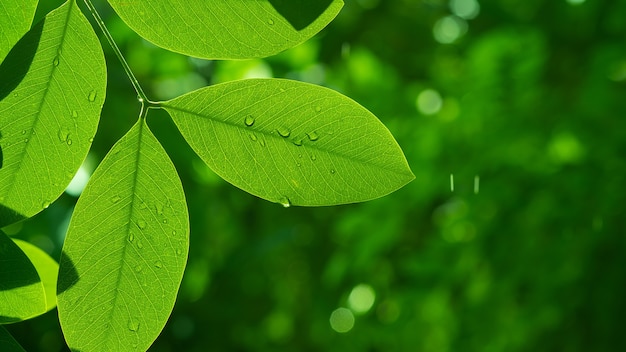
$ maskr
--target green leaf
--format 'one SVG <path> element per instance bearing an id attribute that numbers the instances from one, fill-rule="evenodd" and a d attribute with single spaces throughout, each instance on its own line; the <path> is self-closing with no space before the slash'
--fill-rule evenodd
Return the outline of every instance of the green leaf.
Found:
<path id="1" fill-rule="evenodd" d="M 45 208 L 63 192 L 86 156 L 96 131 L 105 95 L 106 81 L 106 70 L 104 58 L 98 39 L 90 25 L 73 0 L 71 0 L 49 14 L 23 37 L 10 52 L 0 67 L 0 162 L 0 228 L 33 215 Z"/>
<path id="2" fill-rule="evenodd" d="M 212 59 L 238 59 L 264 57 L 272 55 L 306 41 L 325 27 L 338 13 L 343 5 L 342 0 L 204 0 L 157 0 L 145 1 L 107 0 L 128 26 L 149 41 L 161 47 L 191 56 Z"/>
<path id="3" fill-rule="evenodd" d="M 59 266 L 57 262 L 53 259 L 45 252 L 39 248 L 27 242 L 16 239 L 13 240 L 27 256 L 34 266 L 43 285 L 46 302 L 46 311 L 52 310 L 56 305 L 56 289 Z"/>
<path id="4" fill-rule="evenodd" d="M 0 230 L 0 324 L 11 323 L 31 318 L 46 311 L 46 298 L 43 285 L 35 268 L 26 255 L 13 240 Z"/>
<path id="5" fill-rule="evenodd" d="M 4 59 L 6 55 L 13 46 L 19 39 L 30 27 L 36 11 L 38 0 L 3 0 L 0 4 L 0 63 Z"/>
<path id="6" fill-rule="evenodd" d="M 58 305 L 59 317 L 66 340 L 71 348 L 82 351 L 144 351 L 150 346 L 164 326 L 173 307 L 186 263 L 189 231 L 188 214 L 182 186 L 175 169 L 164 150 L 143 120 L 141 120 L 114 146 L 95 172 L 79 199 L 70 223 L 60 262 Z"/>
<path id="7" fill-rule="evenodd" d="M 25 352 L 25 351 L 4 327 L 0 326 L 0 344 L 3 352 Z"/>
<path id="8" fill-rule="evenodd" d="M 330 89 L 295 81 L 272 79 L 239 80 L 198 90 L 164 103 L 164 107 L 170 114 L 184 137 L 202 160 L 218 174 L 233 185 L 262 198 L 285 205 L 300 205 L 311 206 L 341 204 L 363 201 L 383 196 L 403 186 L 414 178 L 401 149 L 385 126 L 370 112 L 352 100 Z"/>

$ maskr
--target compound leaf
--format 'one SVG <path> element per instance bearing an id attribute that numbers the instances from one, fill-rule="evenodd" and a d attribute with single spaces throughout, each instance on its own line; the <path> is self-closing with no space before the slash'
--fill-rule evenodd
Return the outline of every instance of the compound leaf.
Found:
<path id="1" fill-rule="evenodd" d="M 59 266 L 57 262 L 53 259 L 45 252 L 39 248 L 25 241 L 14 239 L 14 241 L 27 256 L 36 269 L 44 289 L 46 302 L 46 311 L 52 310 L 56 305 L 56 289 Z"/>
<path id="2" fill-rule="evenodd" d="M 211 59 L 236 59 L 266 57 L 302 43 L 324 28 L 338 13 L 343 5 L 343 0 L 153 0 L 147 1 L 107 0 L 127 25 L 150 42 L 167 49 L 192 56 Z"/>
<path id="3" fill-rule="evenodd" d="M 79 199 L 70 223 L 60 262 L 58 292 L 58 305 L 59 317 L 66 341 L 73 350 L 88 351 L 146 351 L 163 328 L 173 307 L 186 263 L 189 231 L 188 213 L 181 183 L 174 167 L 164 150 L 149 129 L 143 118 L 114 146 L 94 173 Z"/>
<path id="4" fill-rule="evenodd" d="M 105 94 L 106 82 L 106 70 L 104 58 L 98 39 L 89 23 L 77 6 L 74 0 L 70 0 L 49 14 L 22 37 L 9 53 L 0 66 L 0 146 L 0 228 L 33 215 L 45 208 L 63 192 L 86 156 L 96 131 Z"/>
<path id="5" fill-rule="evenodd" d="M 254 79 L 230 82 L 201 89 L 163 103 L 186 140 L 205 163 L 228 182 L 259 197 L 286 205 L 299 205 L 312 206 L 341 204 L 363 201 L 383 196 L 403 186 L 414 178 L 400 147 L 385 126 L 370 112 L 349 98 L 329 89 L 296 81 L 273 79 Z"/>
<path id="6" fill-rule="evenodd" d="M 0 346 L 2 346 L 3 350 L 3 352 L 25 352 L 25 351 L 4 327 L 0 326 Z"/>
<path id="7" fill-rule="evenodd" d="M 38 0 L 3 0 L 0 4 L 0 63 L 9 51 L 9 50 L 30 27 L 38 4 Z"/>
<path id="8" fill-rule="evenodd" d="M 46 297 L 44 292 L 44 288 L 36 269 L 27 256 L 14 241 L 5 234 L 0 231 L 0 324 L 11 323 L 28 319 L 43 313 L 46 311 Z"/>

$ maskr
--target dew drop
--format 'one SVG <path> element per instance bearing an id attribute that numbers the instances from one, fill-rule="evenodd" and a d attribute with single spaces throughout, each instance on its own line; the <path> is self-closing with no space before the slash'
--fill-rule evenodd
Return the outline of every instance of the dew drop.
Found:
<path id="1" fill-rule="evenodd" d="M 268 24 L 270 25 L 274 25 L 274 23 L 275 23 L 273 19 L 268 19 Z"/>
<path id="2" fill-rule="evenodd" d="M 97 92 L 94 90 L 93 90 L 89 93 L 88 98 L 88 99 L 90 102 L 94 102 L 95 101 L 97 96 Z"/>
<path id="3" fill-rule="evenodd" d="M 320 106 L 316 106 L 315 109 L 315 111 L 319 113 L 320 111 L 321 113 L 322 108 Z"/>
<path id="4" fill-rule="evenodd" d="M 280 198 L 279 202 L 283 207 L 287 208 L 291 206 L 291 202 L 288 197 L 284 196 Z"/>
<path id="5" fill-rule="evenodd" d="M 59 130 L 57 135 L 60 142 L 67 142 L 69 137 L 70 131 L 64 128 Z"/>
<path id="6" fill-rule="evenodd" d="M 27 138 L 23 141 L 26 143 L 30 140 Z"/>
<path id="7" fill-rule="evenodd" d="M 315 161 L 316 160 L 316 156 L 315 155 L 311 155 L 310 159 L 313 161 Z"/>
<path id="8" fill-rule="evenodd" d="M 116 195 L 112 197 L 111 200 L 114 203 L 116 203 L 120 201 L 121 199 L 121 197 L 117 195 Z"/>
<path id="9" fill-rule="evenodd" d="M 177 255 L 181 255 L 182 254 L 182 250 L 181 249 L 177 249 L 176 252 Z"/>
<path id="10" fill-rule="evenodd" d="M 256 141 L 258 140 L 257 136 L 253 133 L 249 133 L 251 134 L 249 136 L 252 141 Z"/>
<path id="11" fill-rule="evenodd" d="M 297 146 L 302 146 L 303 141 L 301 140 L 303 139 L 296 139 L 292 141 L 293 144 Z"/>
<path id="12" fill-rule="evenodd" d="M 162 262 L 158 261 L 156 261 L 154 265 L 156 268 L 162 268 L 163 265 Z"/>
<path id="13" fill-rule="evenodd" d="M 172 231 L 172 235 L 175 236 L 177 235 L 177 231 L 173 230 L 175 231 Z"/>
<path id="14" fill-rule="evenodd" d="M 26 134 L 26 130 L 22 130 L 22 135 L 25 135 Z"/>
<path id="15" fill-rule="evenodd" d="M 137 222 L 137 226 L 140 227 L 138 228 L 143 230 L 146 226 L 146 222 L 142 220 L 140 220 Z"/>
<path id="16" fill-rule="evenodd" d="M 128 322 L 128 328 L 129 330 L 134 332 L 138 331 L 140 324 L 138 320 L 133 318 L 131 318 Z"/>
<path id="17" fill-rule="evenodd" d="M 77 118 L 78 116 L 77 112 L 74 110 L 72 111 L 72 115 L 70 115 L 74 118 Z"/>
<path id="18" fill-rule="evenodd" d="M 296 165 L 298 166 L 296 167 L 300 167 L 301 165 L 302 164 L 298 162 Z"/>
<path id="19" fill-rule="evenodd" d="M 92 143 L 94 139 L 93 138 L 89 138 L 88 142 L 89 140 L 89 143 Z"/>
<path id="20" fill-rule="evenodd" d="M 286 138 L 290 136 L 290 130 L 284 127 L 280 127 L 277 131 L 281 137 Z"/>
<path id="21" fill-rule="evenodd" d="M 264 147 L 266 146 L 266 144 L 265 140 L 261 139 L 260 141 L 260 145 Z"/>
<path id="22" fill-rule="evenodd" d="M 140 249 L 144 248 L 143 247 L 143 245 L 138 239 L 137 243 L 137 247 Z"/>
<path id="23" fill-rule="evenodd" d="M 161 204 L 155 204 L 155 208 L 157 212 L 158 215 L 162 215 L 163 213 L 163 205 Z"/>
<path id="24" fill-rule="evenodd" d="M 249 127 L 253 126 L 255 122 L 255 118 L 251 115 L 247 115 L 244 120 L 245 125 Z"/>
<path id="25" fill-rule="evenodd" d="M 311 132 L 306 134 L 310 141 L 317 141 L 319 139 L 319 135 L 314 131 Z"/>
<path id="26" fill-rule="evenodd" d="M 73 142 L 71 138 L 70 140 L 68 137 L 67 144 L 68 145 L 72 145 Z"/>
<path id="27" fill-rule="evenodd" d="M 133 233 L 132 232 L 129 234 L 128 241 L 132 243 L 133 242 L 135 238 Z"/>
<path id="28" fill-rule="evenodd" d="M 335 169 L 330 169 L 330 173 L 333 174 L 337 173 L 336 172 Z"/>
<path id="29" fill-rule="evenodd" d="M 50 202 L 48 201 L 44 201 L 42 205 L 42 208 L 45 209 L 49 207 L 50 206 Z"/>
<path id="30" fill-rule="evenodd" d="M 58 55 L 56 56 L 55 57 L 53 61 L 53 65 L 56 67 L 58 67 L 60 63 L 60 59 Z"/>
<path id="31" fill-rule="evenodd" d="M 14 93 L 13 96 L 14 97 L 16 98 L 19 97 L 19 93 Z"/>
<path id="32" fill-rule="evenodd" d="M 167 219 L 163 219 L 162 223 L 163 222 L 165 224 L 169 223 L 168 222 L 168 220 Z"/>

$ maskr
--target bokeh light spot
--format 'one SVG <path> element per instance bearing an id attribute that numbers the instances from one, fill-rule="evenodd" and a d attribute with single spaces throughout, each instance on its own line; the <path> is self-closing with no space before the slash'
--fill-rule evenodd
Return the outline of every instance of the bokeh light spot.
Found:
<path id="1" fill-rule="evenodd" d="M 479 14 L 480 10 L 480 6 L 477 0 L 451 0 L 449 4 L 451 11 L 457 16 L 464 19 L 473 19 Z"/>
<path id="2" fill-rule="evenodd" d="M 66 193 L 74 197 L 79 197 L 82 192 L 87 184 L 91 176 L 93 168 L 91 165 L 93 165 L 93 158 L 90 153 L 87 158 L 83 163 L 65 190 Z"/>
<path id="3" fill-rule="evenodd" d="M 572 5 L 578 5 L 582 4 L 587 0 L 566 0 L 566 2 Z"/>
<path id="4" fill-rule="evenodd" d="M 436 41 L 443 44 L 448 44 L 452 43 L 462 36 L 467 32 L 467 25 L 466 21 L 461 18 L 454 16 L 447 16 L 442 18 L 436 22 L 433 28 L 433 34 Z"/>
<path id="5" fill-rule="evenodd" d="M 369 311 L 372 307 L 375 301 L 375 293 L 374 289 L 370 286 L 366 284 L 359 284 L 353 288 L 348 298 L 348 305 L 351 310 L 356 314 L 363 314 Z"/>
<path id="6" fill-rule="evenodd" d="M 441 110 L 443 102 L 440 94 L 436 90 L 430 89 L 426 89 L 421 92 L 418 96 L 416 100 L 416 107 L 422 114 L 427 115 L 431 115 L 435 114 Z"/>
<path id="7" fill-rule="evenodd" d="M 341 333 L 345 333 L 349 331 L 353 328 L 355 320 L 354 316 L 351 310 L 342 307 L 337 309 L 332 312 L 330 318 L 330 322 L 331 328 L 337 332 Z"/>

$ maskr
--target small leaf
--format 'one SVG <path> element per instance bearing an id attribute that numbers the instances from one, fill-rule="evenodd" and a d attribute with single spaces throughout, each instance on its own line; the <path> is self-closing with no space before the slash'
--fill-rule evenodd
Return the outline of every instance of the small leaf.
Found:
<path id="1" fill-rule="evenodd" d="M 38 2 L 38 0 L 3 0 L 2 7 L 2 11 L 0 11 L 0 63 L 4 59 L 9 50 L 30 27 L 35 14 Z"/>
<path id="2" fill-rule="evenodd" d="M 0 146 L 2 161 L 0 171 L 0 228 L 33 215 L 45 208 L 62 193 L 85 158 L 98 125 L 99 117 L 104 100 L 106 84 L 106 70 L 103 53 L 98 39 L 86 18 L 81 13 L 74 0 L 70 0 L 49 14 L 29 31 L 14 47 L 0 66 Z M 93 101 L 88 97 L 95 93 Z"/>
<path id="3" fill-rule="evenodd" d="M 52 310 L 56 305 L 56 289 L 59 266 L 57 262 L 53 259 L 45 252 L 39 248 L 27 242 L 16 239 L 13 240 L 27 256 L 36 269 L 44 289 L 46 301 L 46 311 Z"/>
<path id="4" fill-rule="evenodd" d="M 202 160 L 218 174 L 233 185 L 262 198 L 285 205 L 302 205 L 311 206 L 341 204 L 363 201 L 383 196 L 403 186 L 414 178 L 400 148 L 387 128 L 371 113 L 350 99 L 330 89 L 295 81 L 272 79 L 255 79 L 230 82 L 202 89 L 164 103 L 163 107 L 169 112 L 184 137 Z"/>
<path id="5" fill-rule="evenodd" d="M 11 323 L 31 318 L 45 312 L 46 310 L 46 298 L 43 286 L 36 269 L 23 251 L 7 235 L 0 231 L 0 324 Z"/>
<path id="6" fill-rule="evenodd" d="M 159 0 L 145 1 L 107 0 L 128 26 L 149 41 L 161 47 L 192 56 L 211 59 L 236 59 L 266 57 L 302 43 L 324 28 L 338 13 L 343 5 L 343 0 L 266 0 L 262 1 L 244 0 L 213 1 L 199 0 Z"/>
<path id="7" fill-rule="evenodd" d="M 186 263 L 189 231 L 188 214 L 182 186 L 175 169 L 164 150 L 150 131 L 142 118 L 111 150 L 94 173 L 79 199 L 69 226 L 60 263 L 58 291 L 58 305 L 59 317 L 66 341 L 73 350 L 88 351 L 145 351 L 163 328 L 173 307 Z"/>
<path id="8" fill-rule="evenodd" d="M 26 352 L 19 344 L 10 334 L 4 327 L 0 326 L 0 344 L 3 352 Z"/>

